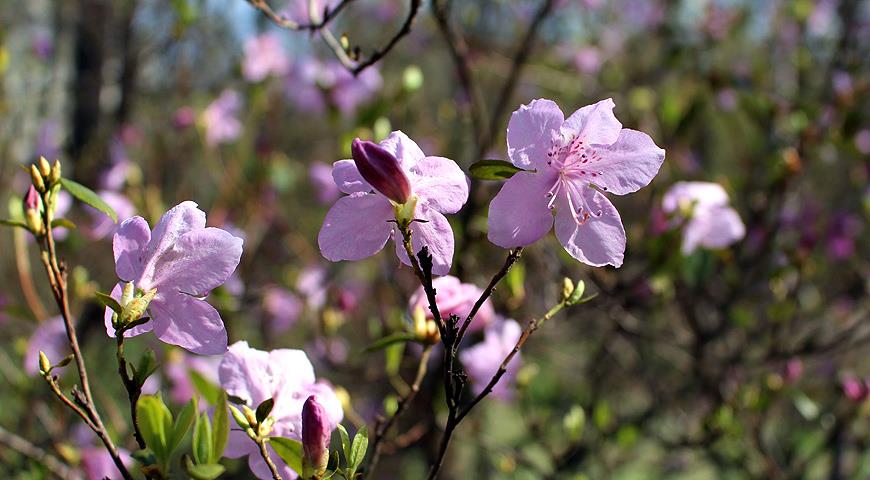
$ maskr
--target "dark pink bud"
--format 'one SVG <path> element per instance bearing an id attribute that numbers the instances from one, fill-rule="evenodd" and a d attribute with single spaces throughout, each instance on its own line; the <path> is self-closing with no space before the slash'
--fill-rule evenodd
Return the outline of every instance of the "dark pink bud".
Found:
<path id="1" fill-rule="evenodd" d="M 25 211 L 30 210 L 38 210 L 38 205 L 39 195 L 33 185 L 30 186 L 24 198 L 24 207 Z"/>
<path id="2" fill-rule="evenodd" d="M 408 179 L 402 170 L 396 157 L 378 144 L 370 141 L 363 141 L 358 138 L 352 142 L 351 150 L 353 159 L 361 175 L 372 187 L 396 203 L 403 204 L 407 201 L 411 193 Z"/>
<path id="3" fill-rule="evenodd" d="M 321 474 L 326 470 L 329 456 L 329 444 L 331 432 L 328 417 L 324 408 L 317 400 L 316 396 L 312 395 L 304 402 L 302 413 L 302 440 L 304 453 L 303 464 L 315 474 Z"/>

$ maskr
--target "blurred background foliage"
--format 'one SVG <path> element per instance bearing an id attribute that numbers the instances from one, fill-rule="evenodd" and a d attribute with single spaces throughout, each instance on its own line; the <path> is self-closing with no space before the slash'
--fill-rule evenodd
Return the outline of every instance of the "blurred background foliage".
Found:
<path id="1" fill-rule="evenodd" d="M 319 374 L 349 393 L 348 424 L 361 424 L 395 405 L 396 391 L 412 375 L 418 351 L 400 346 L 366 354 L 363 347 L 408 323 L 407 302 L 417 283 L 390 253 L 355 263 L 329 264 L 319 254 L 315 237 L 334 192 L 327 165 L 348 155 L 352 138 L 383 138 L 390 130 L 403 129 L 428 153 L 453 158 L 463 169 L 483 158 L 506 159 L 504 132 L 511 111 L 537 97 L 554 98 L 566 112 L 611 96 L 623 125 L 649 133 L 668 156 L 652 185 L 631 196 L 614 198 L 629 235 L 624 267 L 591 269 L 570 259 L 552 237 L 533 245 L 493 298 L 497 312 L 524 322 L 558 302 L 563 276 L 584 280 L 598 298 L 551 321 L 527 343 L 513 401 L 488 400 L 458 431 L 443 478 L 700 479 L 714 478 L 870 479 L 870 365 L 870 261 L 866 227 L 870 209 L 870 125 L 868 121 L 870 3 L 850 0 L 568 0 L 555 2 L 518 77 L 511 69 L 538 0 L 466 0 L 453 2 L 448 18 L 461 36 L 474 82 L 470 91 L 459 81 L 450 51 L 426 1 L 413 29 L 386 58 L 356 79 L 339 72 L 332 54 L 314 34 L 278 30 L 243 0 L 31 0 L 0 3 L 0 203 L 14 214 L 29 180 L 18 167 L 42 155 L 63 160 L 66 174 L 88 186 L 121 194 L 152 223 L 169 207 L 190 198 L 208 212 L 210 224 L 234 229 L 247 239 L 235 281 L 212 294 L 233 340 L 245 339 L 258 348 L 305 348 Z M 52 315 L 45 282 L 23 235 L 4 229 L 0 234 L 0 425 L 75 466 L 91 441 L 38 378 L 22 371 L 29 338 Z M 93 291 L 108 291 L 115 280 L 109 237 L 93 233 L 92 212 L 75 203 L 67 216 L 81 226 L 62 241 L 61 251 L 72 268 L 75 305 L 98 400 L 118 438 L 127 438 L 124 398 Z M 746 238 L 727 249 L 681 254 L 679 231 L 662 227 L 660 204 L 663 192 L 680 179 L 723 184 L 746 226 Z M 387 449 L 378 478 L 421 478 L 433 456 L 444 411 L 440 375 L 432 374 Z M 486 241 L 486 212 L 499 184 L 474 180 L 470 202 L 452 221 L 457 240 L 454 275 L 483 286 L 507 254 Z M 332 25 L 365 52 L 386 41 L 403 20 L 408 5 L 398 0 L 357 0 Z M 243 72 L 246 41 L 266 31 L 276 36 L 289 65 L 283 74 L 251 82 Z M 156 382 L 167 392 L 182 381 L 166 372 L 173 363 L 190 366 L 182 353 L 141 337 L 129 343 L 133 353 L 155 347 L 163 365 Z M 0 448 L 0 471 L 5 478 L 46 478 L 45 468 L 10 448 Z M 205 111 L 226 92 L 232 92 L 217 123 Z M 248 478 L 244 463 L 230 462 L 227 478 Z M 209 141 L 210 127 L 231 130 L 223 142 Z M 502 86 L 514 78 L 517 86 L 501 99 Z M 290 0 L 289 15 L 306 9 Z"/>

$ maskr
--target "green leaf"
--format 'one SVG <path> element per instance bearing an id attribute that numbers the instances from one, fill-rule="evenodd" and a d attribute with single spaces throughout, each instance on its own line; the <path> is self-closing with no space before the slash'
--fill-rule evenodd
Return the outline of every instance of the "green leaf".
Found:
<path id="1" fill-rule="evenodd" d="M 5 219 L 0 219 L 0 225 L 4 225 L 7 226 L 24 228 L 24 229 L 29 231 L 29 229 L 25 223 L 20 221 Z"/>
<path id="2" fill-rule="evenodd" d="M 191 399 L 180 412 L 174 423 L 168 447 L 168 452 L 173 452 L 181 443 L 194 421 L 198 412 L 198 405 L 195 395 Z"/>
<path id="3" fill-rule="evenodd" d="M 256 419 L 259 424 L 266 420 L 271 412 L 274 405 L 274 398 L 269 398 L 261 403 L 256 409 L 255 414 Z"/>
<path id="4" fill-rule="evenodd" d="M 366 426 L 362 426 L 354 437 L 351 449 L 350 467 L 354 473 L 365 458 L 368 445 L 368 432 Z"/>
<path id="5" fill-rule="evenodd" d="M 225 466 L 218 464 L 194 464 L 189 456 L 185 455 L 184 458 L 184 463 L 185 469 L 189 476 L 196 480 L 213 480 L 225 472 Z"/>
<path id="6" fill-rule="evenodd" d="M 470 175 L 474 178 L 482 180 L 505 180 L 510 178 L 516 173 L 524 170 L 517 167 L 509 162 L 502 160 L 481 160 L 471 165 L 469 169 Z"/>
<path id="7" fill-rule="evenodd" d="M 193 456 L 196 464 L 204 464 L 208 463 L 212 456 L 212 448 L 213 442 L 211 425 L 207 413 L 198 416 L 194 426 L 193 439 Z"/>
<path id="8" fill-rule="evenodd" d="M 379 339 L 364 349 L 364 353 L 370 353 L 387 347 L 396 343 L 414 341 L 418 338 L 413 333 L 405 332 L 398 332 Z"/>
<path id="9" fill-rule="evenodd" d="M 61 227 L 69 229 L 76 229 L 77 227 L 73 222 L 67 219 L 61 218 L 57 218 L 59 219 L 54 219 L 51 223 L 52 228 L 56 228 Z"/>
<path id="10" fill-rule="evenodd" d="M 213 445 L 211 454 L 210 462 L 217 463 L 222 456 L 227 444 L 230 428 L 227 404 L 227 396 L 225 392 L 221 390 L 217 401 L 213 418 Z"/>
<path id="11" fill-rule="evenodd" d="M 117 223 L 117 215 L 113 208 L 106 203 L 98 194 L 87 187 L 67 178 L 61 178 L 61 186 L 76 198 L 86 204 L 104 213 Z"/>
<path id="12" fill-rule="evenodd" d="M 158 367 L 155 354 L 153 351 L 149 349 L 144 354 L 135 370 L 134 379 L 140 387 L 144 384 L 148 377 L 154 373 Z"/>
<path id="13" fill-rule="evenodd" d="M 338 423 L 337 428 L 339 430 L 342 448 L 342 449 L 346 464 L 350 465 L 351 450 L 350 445 L 350 440 L 349 435 L 347 431 L 343 425 L 339 424 Z"/>
<path id="14" fill-rule="evenodd" d="M 98 291 L 94 293 L 96 298 L 101 304 L 111 309 L 115 312 L 119 314 L 122 312 L 122 308 L 116 299 L 107 294 Z"/>
<path id="15" fill-rule="evenodd" d="M 222 392 L 220 388 L 198 372 L 192 369 L 188 369 L 188 374 L 192 384 L 196 390 L 209 404 L 214 405 L 218 404 L 220 393 Z"/>
<path id="16" fill-rule="evenodd" d="M 148 446 L 154 453 L 159 462 L 165 465 L 169 457 L 167 448 L 168 442 L 168 437 L 172 429 L 172 414 L 159 396 L 151 395 L 145 395 L 139 398 L 136 409 L 139 421 L 139 425 L 143 438 Z"/>
<path id="17" fill-rule="evenodd" d="M 274 451 L 288 466 L 298 474 L 302 476 L 302 466 L 303 448 L 301 442 L 289 438 L 281 437 L 270 437 L 269 441 Z"/>

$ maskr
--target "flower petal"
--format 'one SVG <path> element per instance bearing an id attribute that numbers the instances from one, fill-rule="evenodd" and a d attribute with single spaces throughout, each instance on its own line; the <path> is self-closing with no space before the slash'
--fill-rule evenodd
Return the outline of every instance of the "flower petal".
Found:
<path id="1" fill-rule="evenodd" d="M 455 213 L 461 209 L 468 199 L 469 188 L 468 179 L 460 167 L 452 160 L 441 157 L 426 157 L 412 168 L 412 191 L 437 211 L 447 214 Z"/>
<path id="2" fill-rule="evenodd" d="M 601 266 L 609 264 L 617 267 L 622 266 L 626 244 L 626 235 L 618 211 L 606 197 L 596 190 L 587 186 L 579 186 L 580 192 L 572 189 L 572 202 L 575 207 L 583 206 L 589 209 L 590 215 L 583 224 L 578 224 L 572 215 L 571 208 L 564 194 L 559 195 L 555 225 L 556 236 L 571 256 L 580 261 L 592 266 Z"/>
<path id="3" fill-rule="evenodd" d="M 369 192 L 373 190 L 372 186 L 362 178 L 356 165 L 353 160 L 339 160 L 333 164 L 332 172 L 332 176 L 337 186 L 341 192 L 349 194 L 360 192 Z"/>
<path id="4" fill-rule="evenodd" d="M 699 246 L 711 249 L 724 248 L 743 238 L 745 234 L 745 227 L 737 212 L 731 207 L 714 207 L 700 208 L 696 207 L 693 216 L 686 226 L 684 232 L 682 250 L 684 254 L 690 254 Z"/>
<path id="5" fill-rule="evenodd" d="M 536 99 L 513 112 L 507 130 L 508 155 L 514 165 L 523 168 L 543 166 L 548 158 L 547 153 L 557 138 L 560 127 L 564 121 L 564 115 L 556 103 L 547 99 Z"/>
<path id="6" fill-rule="evenodd" d="M 124 337 L 126 338 L 136 336 L 153 330 L 153 322 L 149 321 L 141 325 L 135 327 L 124 332 Z M 106 306 L 104 314 L 104 322 L 108 336 L 115 339 L 115 330 L 112 324 L 113 311 Z M 109 295 L 112 297 L 120 302 L 123 285 L 119 281 Z"/>
<path id="7" fill-rule="evenodd" d="M 401 131 L 393 131 L 388 137 L 379 143 L 379 145 L 394 155 L 405 170 L 408 170 L 422 160 L 425 156 L 419 146 L 405 134 Z"/>
<path id="8" fill-rule="evenodd" d="M 548 170 L 540 173 L 519 172 L 506 182 L 490 204 L 488 218 L 488 239 L 493 243 L 504 248 L 512 248 L 531 244 L 546 235 L 553 226 L 553 216 L 548 205 L 549 200 L 547 196 L 549 190 L 557 180 L 555 173 Z"/>
<path id="9" fill-rule="evenodd" d="M 150 242 L 151 236 L 150 228 L 146 220 L 138 215 L 122 222 L 115 233 L 113 239 L 113 250 L 116 266 L 116 272 L 119 278 L 127 282 L 136 280 L 141 275 L 144 261 L 144 247 Z"/>
<path id="10" fill-rule="evenodd" d="M 330 261 L 351 260 L 359 260 L 373 255 L 381 250 L 389 238 L 393 227 L 388 221 L 395 217 L 392 207 L 386 198 L 378 194 L 357 193 L 339 199 L 328 212 L 318 236 L 318 242 L 322 255 Z"/>
<path id="11" fill-rule="evenodd" d="M 182 347 L 194 353 L 205 355 L 211 355 L 222 354 L 227 351 L 227 333 L 222 320 L 217 310 L 207 302 L 185 294 L 176 293 L 164 295 L 162 299 L 156 298 L 151 303 L 150 310 L 155 314 L 154 323 L 154 332 L 161 341 Z"/>
<path id="12" fill-rule="evenodd" d="M 255 408 L 263 401 L 273 397 L 273 393 L 268 388 L 269 382 L 262 381 L 262 374 L 268 371 L 270 358 L 268 352 L 250 348 L 246 341 L 238 341 L 231 345 L 222 359 L 218 369 L 219 378 L 221 386 L 229 395 L 240 399 L 251 408 Z"/>
<path id="13" fill-rule="evenodd" d="M 592 182 L 606 188 L 607 192 L 619 195 L 632 193 L 649 184 L 653 178 L 658 172 L 665 158 L 665 151 L 655 145 L 650 136 L 642 132 L 623 128 L 614 144 L 594 147 L 602 159 L 595 166 L 600 169 L 598 177 Z"/>
<path id="14" fill-rule="evenodd" d="M 433 258 L 432 273 L 436 275 L 445 275 L 449 273 L 451 267 L 454 251 L 454 237 L 452 229 L 446 217 L 437 211 L 421 204 L 417 209 L 416 218 L 427 222 L 411 222 L 412 240 L 412 249 L 415 254 L 419 252 L 423 246 L 427 246 Z M 401 261 L 407 265 L 411 264 L 398 233 L 396 233 L 396 252 Z"/>
<path id="15" fill-rule="evenodd" d="M 724 207 L 729 204 L 729 198 L 727 192 L 720 184 L 711 182 L 677 182 L 666 192 L 662 200 L 662 209 L 667 213 L 672 213 L 677 211 L 681 208 L 681 204 L 686 203 L 688 207 L 693 204 L 697 207 L 715 207 L 719 206 Z"/>
<path id="16" fill-rule="evenodd" d="M 205 228 L 206 216 L 204 212 L 198 208 L 196 203 L 191 201 L 185 201 L 166 212 L 161 218 L 153 230 L 150 241 L 145 249 L 144 258 L 145 266 L 138 287 L 145 289 L 153 288 L 152 279 L 155 264 L 164 253 L 172 249 L 173 245 L 181 236 L 190 231 Z"/>
<path id="17" fill-rule="evenodd" d="M 242 252 L 243 240 L 222 229 L 210 227 L 191 231 L 184 234 L 162 255 L 155 261 L 151 284 L 164 293 L 169 289 L 174 292 L 181 292 L 196 296 L 205 296 L 213 289 L 223 284 L 238 266 Z"/>
<path id="18" fill-rule="evenodd" d="M 587 143 L 594 144 L 609 145 L 615 142 L 619 136 L 622 125 L 613 114 L 614 102 L 609 98 L 590 105 L 586 106 L 574 112 L 564 123 L 561 129 L 563 135 L 571 137 L 582 137 Z"/>

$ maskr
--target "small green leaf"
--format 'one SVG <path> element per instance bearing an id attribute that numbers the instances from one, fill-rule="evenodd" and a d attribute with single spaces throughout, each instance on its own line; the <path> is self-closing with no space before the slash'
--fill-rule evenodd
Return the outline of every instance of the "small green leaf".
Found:
<path id="1" fill-rule="evenodd" d="M 20 221 L 5 219 L 0 219 L 0 225 L 3 225 L 7 226 L 24 228 L 25 230 L 29 230 L 29 229 L 25 223 Z"/>
<path id="2" fill-rule="evenodd" d="M 57 218 L 59 219 L 54 219 L 51 223 L 52 228 L 56 228 L 61 227 L 66 228 L 72 230 L 78 227 L 71 221 L 67 219 L 61 218 Z"/>
<path id="3" fill-rule="evenodd" d="M 107 294 L 97 291 L 95 294 L 96 299 L 102 304 L 120 315 L 123 309 L 116 299 Z"/>
<path id="4" fill-rule="evenodd" d="M 213 480 L 225 472 L 225 466 L 218 464 L 194 464 L 189 456 L 185 455 L 184 458 L 184 464 L 186 472 L 195 480 Z"/>
<path id="5" fill-rule="evenodd" d="M 281 437 L 270 437 L 269 441 L 274 451 L 288 466 L 298 474 L 302 476 L 302 464 L 303 448 L 301 442 L 289 438 Z"/>
<path id="6" fill-rule="evenodd" d="M 215 408 L 215 412 L 213 418 L 213 444 L 210 461 L 212 463 L 217 463 L 222 456 L 227 444 L 230 427 L 228 414 L 227 401 L 227 394 L 221 389 Z"/>
<path id="7" fill-rule="evenodd" d="M 266 420 L 271 412 L 274 405 L 274 398 L 269 398 L 261 403 L 256 409 L 255 414 L 256 419 L 259 424 Z"/>
<path id="8" fill-rule="evenodd" d="M 193 439 L 193 456 L 196 464 L 204 464 L 208 463 L 212 456 L 212 445 L 213 445 L 211 424 L 207 414 L 204 413 L 198 417 L 194 426 Z"/>
<path id="9" fill-rule="evenodd" d="M 87 187 L 67 178 L 61 178 L 61 186 L 76 198 L 86 204 L 104 213 L 117 223 L 117 215 L 113 208 L 106 203 L 98 194 Z"/>
<path id="10" fill-rule="evenodd" d="M 354 437 L 351 449 L 350 467 L 354 473 L 364 460 L 368 446 L 368 433 L 366 425 L 362 426 Z"/>
<path id="11" fill-rule="evenodd" d="M 219 399 L 221 389 L 201 374 L 193 369 L 189 369 L 188 374 L 192 384 L 198 393 L 211 405 L 216 405 Z"/>
<path id="12" fill-rule="evenodd" d="M 366 353 L 370 353 L 387 347 L 396 343 L 414 341 L 418 338 L 413 334 L 408 332 L 398 332 L 400 333 L 395 333 L 382 338 L 374 342 L 363 350 Z"/>
<path id="13" fill-rule="evenodd" d="M 345 460 L 348 465 L 350 464 L 351 451 L 349 434 L 343 425 L 339 424 L 338 423 L 337 428 L 340 434 L 342 449 Z"/>
<path id="14" fill-rule="evenodd" d="M 173 425 L 172 433 L 168 447 L 169 452 L 174 451 L 181 443 L 194 421 L 198 412 L 198 405 L 195 395 L 181 410 Z"/>
<path id="15" fill-rule="evenodd" d="M 137 384 L 141 387 L 145 382 L 156 370 L 158 366 L 155 354 L 151 349 L 148 349 L 140 360 L 135 372 L 134 379 Z"/>
<path id="16" fill-rule="evenodd" d="M 145 395 L 139 398 L 137 405 L 137 414 L 139 421 L 139 425 L 143 438 L 148 446 L 154 453 L 158 461 L 162 464 L 166 464 L 169 456 L 167 447 L 168 443 L 168 437 L 172 428 L 172 414 L 159 396 L 151 395 Z"/>
<path id="17" fill-rule="evenodd" d="M 510 178 L 516 173 L 524 170 L 517 167 L 509 162 L 502 160 L 481 160 L 471 165 L 469 169 L 470 175 L 474 178 L 482 180 L 505 180 Z"/>

